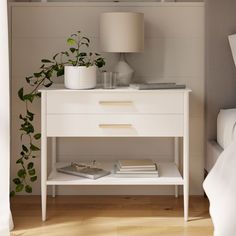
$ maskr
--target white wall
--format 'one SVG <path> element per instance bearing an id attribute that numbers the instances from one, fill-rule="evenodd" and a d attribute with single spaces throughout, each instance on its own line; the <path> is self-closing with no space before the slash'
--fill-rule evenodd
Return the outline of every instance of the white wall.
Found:
<path id="1" fill-rule="evenodd" d="M 9 56 L 8 33 L 7 10 L 7 3 L 5 0 L 0 2 L 0 27 L 1 31 L 0 38 L 0 72 L 1 70 L 0 83 L 1 83 L 0 88 L 1 99 L 0 104 L 0 151 L 1 149 L 0 160 L 1 163 L 0 168 L 0 204 L 0 235 L 9 235 L 10 219 L 10 209 L 9 194 L 10 156 L 10 99 L 9 62 Z"/>
<path id="2" fill-rule="evenodd" d="M 12 115 L 12 135 L 13 139 L 12 146 L 12 177 L 14 177 L 16 169 L 14 163 L 19 152 L 20 142 L 18 129 L 19 125 L 18 114 L 23 110 L 23 105 L 17 98 L 17 92 L 20 86 L 24 85 L 24 77 L 37 70 L 40 64 L 40 59 L 50 57 L 56 52 L 66 48 L 65 39 L 74 32 L 80 29 L 92 39 L 92 48 L 98 50 L 99 46 L 99 30 L 98 26 L 100 13 L 107 11 L 137 11 L 145 13 L 145 53 L 128 55 L 128 60 L 136 71 L 136 80 L 157 81 L 173 81 L 185 84 L 193 90 L 190 105 L 190 126 L 191 130 L 190 147 L 190 186 L 191 194 L 202 194 L 202 188 L 204 159 L 203 155 L 204 113 L 204 3 L 171 3 L 167 4 L 153 3 L 53 3 L 45 4 L 15 3 L 12 7 Z M 173 139 L 147 139 L 143 138 L 111 139 L 101 138 L 81 139 L 60 139 L 58 150 L 60 159 L 72 159 L 76 158 L 85 159 L 89 157 L 98 159 L 102 157 L 123 158 L 131 156 L 146 157 L 157 157 L 173 160 Z M 86 194 L 90 193 L 101 194 L 105 193 L 116 194 L 166 194 L 173 193 L 173 187 L 158 188 L 138 187 L 130 188 L 89 187 L 77 188 L 65 188 L 61 187 L 59 192 L 63 194 L 75 193 Z M 108 62 L 107 69 L 111 68 L 118 59 L 117 54 L 104 54 Z M 40 105 L 38 101 L 32 109 L 38 114 L 36 128 L 40 128 Z M 34 193 L 39 194 L 39 180 L 34 189 Z M 38 165 L 41 160 L 37 158 Z"/>

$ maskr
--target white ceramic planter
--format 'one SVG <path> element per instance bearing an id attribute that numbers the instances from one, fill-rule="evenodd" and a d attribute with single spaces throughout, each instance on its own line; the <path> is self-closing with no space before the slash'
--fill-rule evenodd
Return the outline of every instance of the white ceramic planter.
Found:
<path id="1" fill-rule="evenodd" d="M 84 66 L 65 66 L 65 78 L 64 83 L 66 88 L 71 89 L 91 89 L 96 87 L 96 66 L 92 66 L 88 67 Z"/>

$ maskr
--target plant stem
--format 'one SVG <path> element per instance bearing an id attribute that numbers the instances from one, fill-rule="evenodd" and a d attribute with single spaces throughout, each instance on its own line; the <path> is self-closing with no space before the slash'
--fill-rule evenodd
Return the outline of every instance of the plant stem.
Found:
<path id="1" fill-rule="evenodd" d="M 30 94 L 34 94 L 34 93 L 43 82 L 45 81 L 46 77 L 43 77 L 43 78 L 31 92 Z"/>

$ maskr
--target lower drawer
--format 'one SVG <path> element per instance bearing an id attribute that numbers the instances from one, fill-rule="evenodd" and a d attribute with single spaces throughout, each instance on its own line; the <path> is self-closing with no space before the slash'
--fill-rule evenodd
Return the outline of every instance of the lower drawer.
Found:
<path id="1" fill-rule="evenodd" d="M 183 114 L 159 115 L 112 115 L 92 115 L 80 114 L 82 115 L 71 114 L 55 115 L 51 114 L 47 116 L 47 136 L 52 137 L 121 137 L 134 137 L 138 136 L 145 137 L 173 137 L 171 136 L 179 137 L 183 136 Z"/>

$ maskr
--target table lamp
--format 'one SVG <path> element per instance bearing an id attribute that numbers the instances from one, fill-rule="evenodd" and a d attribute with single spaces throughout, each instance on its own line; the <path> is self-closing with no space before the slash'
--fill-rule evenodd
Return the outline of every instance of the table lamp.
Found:
<path id="1" fill-rule="evenodd" d="M 102 14 L 100 20 L 100 39 L 101 49 L 103 52 L 107 52 L 120 53 L 120 58 L 118 63 L 113 70 L 118 73 L 118 85 L 125 86 L 129 85 L 134 73 L 134 71 L 131 67 L 127 62 L 125 58 L 125 53 L 143 52 L 144 48 L 144 13 L 126 12 L 108 12 Z"/>

